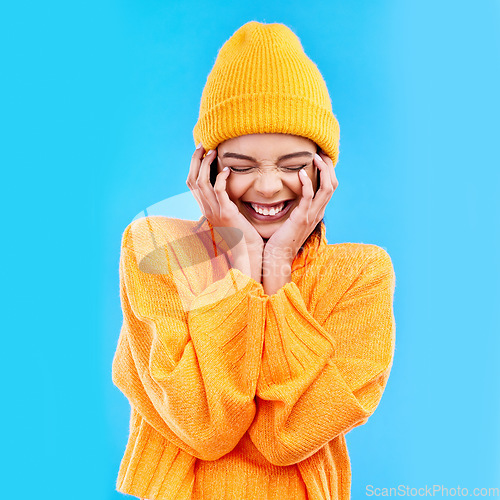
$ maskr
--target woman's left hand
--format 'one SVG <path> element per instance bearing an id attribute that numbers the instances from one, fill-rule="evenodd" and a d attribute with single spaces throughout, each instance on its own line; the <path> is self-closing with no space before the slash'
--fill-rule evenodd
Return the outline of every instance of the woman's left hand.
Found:
<path id="1" fill-rule="evenodd" d="M 302 184 L 302 197 L 297 207 L 291 212 L 289 217 L 282 225 L 269 239 L 264 248 L 264 256 L 268 256 L 267 261 L 276 259 L 287 262 L 291 265 L 298 251 L 324 215 L 325 209 L 339 183 L 336 177 L 332 159 L 322 152 L 314 156 L 314 161 L 320 172 L 320 189 L 314 194 L 312 182 L 303 168 L 298 174 Z"/>

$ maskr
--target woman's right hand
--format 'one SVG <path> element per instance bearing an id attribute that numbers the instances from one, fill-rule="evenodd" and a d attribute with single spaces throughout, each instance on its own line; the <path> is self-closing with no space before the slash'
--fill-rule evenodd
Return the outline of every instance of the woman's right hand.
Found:
<path id="1" fill-rule="evenodd" d="M 203 157 L 204 149 L 202 145 L 193 152 L 189 173 L 186 183 L 198 203 L 203 214 L 231 248 L 231 252 L 233 256 L 233 266 L 260 283 L 262 271 L 262 257 L 264 246 L 264 242 L 261 236 L 248 220 L 241 214 L 237 206 L 230 199 L 226 190 L 226 181 L 230 173 L 229 169 L 221 171 L 217 176 L 214 187 L 210 181 L 210 166 L 216 157 L 216 151 L 213 150 Z M 235 234 L 234 229 L 240 230 L 244 236 L 240 239 L 239 234 Z M 233 246 L 234 241 L 239 241 Z"/>

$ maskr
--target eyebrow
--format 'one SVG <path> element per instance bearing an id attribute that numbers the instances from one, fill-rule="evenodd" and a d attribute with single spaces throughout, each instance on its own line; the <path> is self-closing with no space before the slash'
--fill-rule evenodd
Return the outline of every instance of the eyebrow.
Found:
<path id="1" fill-rule="evenodd" d="M 312 153 L 307 151 L 302 151 L 279 156 L 278 161 L 297 157 L 302 156 L 307 156 L 310 158 L 314 157 Z M 232 158 L 252 161 L 257 163 L 257 160 L 250 156 L 244 155 L 237 153 L 227 152 L 221 157 L 226 158 Z"/>

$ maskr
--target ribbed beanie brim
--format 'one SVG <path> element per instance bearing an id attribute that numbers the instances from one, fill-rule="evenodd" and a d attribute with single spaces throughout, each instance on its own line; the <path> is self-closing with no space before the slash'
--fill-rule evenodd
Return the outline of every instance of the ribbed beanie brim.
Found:
<path id="1" fill-rule="evenodd" d="M 333 113 L 330 98 L 326 84 L 316 65 L 306 55 L 298 38 L 288 27 L 280 23 L 268 24 L 251 21 L 239 28 L 220 50 L 202 94 L 199 117 L 193 131 L 195 144 L 202 142 L 205 149 L 214 149 L 225 140 L 243 135 L 258 133 L 278 133 L 298 135 L 311 139 L 336 163 L 338 159 L 339 139 L 339 124 Z"/>

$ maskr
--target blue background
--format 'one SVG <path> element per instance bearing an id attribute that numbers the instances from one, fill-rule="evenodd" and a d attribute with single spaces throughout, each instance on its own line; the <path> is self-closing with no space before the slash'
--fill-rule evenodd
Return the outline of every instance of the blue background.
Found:
<path id="1" fill-rule="evenodd" d="M 2 79 L 0 96 L 3 227 L 2 313 L 2 498 L 111 500 L 124 497 L 113 489 L 128 433 L 129 402 L 111 382 L 111 364 L 121 325 L 118 279 L 118 261 L 122 231 L 137 214 L 165 199 L 188 191 L 185 182 L 194 145 L 192 131 L 197 118 L 202 89 L 219 49 L 238 27 L 250 20 L 285 23 L 297 33 L 307 53 L 324 75 L 341 129 L 340 159 L 336 171 L 340 183 L 326 213 L 328 243 L 348 241 L 379 244 L 391 254 L 397 278 L 395 301 L 397 340 L 393 371 L 381 403 L 369 422 L 347 434 L 353 472 L 352 498 L 364 498 L 367 485 L 382 487 L 441 485 L 448 487 L 500 487 L 500 422 L 499 227 L 500 3 L 496 1 L 314 1 L 188 2 L 102 0 L 82 2 L 20 2 L 2 8 L 0 31 Z"/>

